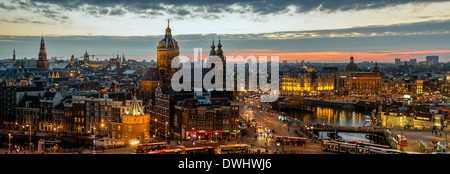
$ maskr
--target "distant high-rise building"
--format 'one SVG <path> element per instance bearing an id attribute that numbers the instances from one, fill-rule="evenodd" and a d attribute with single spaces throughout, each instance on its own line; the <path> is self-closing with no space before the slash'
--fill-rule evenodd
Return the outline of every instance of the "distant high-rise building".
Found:
<path id="1" fill-rule="evenodd" d="M 15 48 L 13 51 L 13 60 L 16 60 Z"/>
<path id="2" fill-rule="evenodd" d="M 426 61 L 428 66 L 435 65 L 437 65 L 439 62 L 439 56 L 426 56 Z"/>
<path id="3" fill-rule="evenodd" d="M 417 59 L 411 59 L 409 60 L 410 64 L 411 65 L 416 65 L 417 63 Z"/>
<path id="4" fill-rule="evenodd" d="M 401 59 L 399 58 L 395 58 L 395 65 L 398 66 L 401 64 Z"/>
<path id="5" fill-rule="evenodd" d="M 41 70 L 46 71 L 48 71 L 48 65 L 47 54 L 46 52 L 44 39 L 45 38 L 41 37 L 40 50 L 38 57 L 37 63 L 37 67 Z"/>

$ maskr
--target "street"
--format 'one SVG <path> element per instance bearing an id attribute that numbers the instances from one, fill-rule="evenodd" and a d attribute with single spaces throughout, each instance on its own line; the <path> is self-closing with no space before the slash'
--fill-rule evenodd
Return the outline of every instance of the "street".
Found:
<path id="1" fill-rule="evenodd" d="M 295 129 L 299 129 L 299 125 L 296 123 L 290 123 L 286 120 L 287 121 L 282 121 L 277 118 L 279 118 L 277 113 L 273 113 L 273 116 L 268 112 L 261 109 L 258 109 L 259 101 L 258 99 L 246 99 L 241 102 L 240 111 L 241 119 L 249 124 L 254 124 L 255 127 L 247 129 L 249 130 L 248 135 L 244 137 L 246 144 L 254 144 L 254 148 L 265 149 L 266 143 L 270 152 L 284 150 L 291 153 L 304 153 L 308 154 L 329 153 L 322 151 L 320 144 L 315 144 L 311 143 L 312 141 L 308 140 L 306 147 L 284 146 L 285 147 L 277 146 L 275 139 L 276 136 L 297 137 L 299 136 L 295 133 Z M 298 119 L 294 121 L 300 122 Z M 270 130 L 269 133 L 265 130 Z"/>

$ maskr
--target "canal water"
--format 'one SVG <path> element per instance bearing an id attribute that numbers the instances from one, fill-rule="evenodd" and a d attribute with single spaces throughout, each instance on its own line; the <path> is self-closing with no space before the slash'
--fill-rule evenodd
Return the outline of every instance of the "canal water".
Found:
<path id="1" fill-rule="evenodd" d="M 370 112 L 366 113 L 363 111 L 355 110 L 351 111 L 337 108 L 321 107 L 314 107 L 312 111 L 301 111 L 299 110 L 295 111 L 286 110 L 287 114 L 294 117 L 298 120 L 300 120 L 307 124 L 322 124 L 336 126 L 351 126 L 362 127 L 364 124 L 364 115 L 370 115 Z M 338 133 L 338 135 L 342 137 L 342 140 L 348 140 L 364 142 L 370 142 L 370 140 L 365 138 L 365 134 L 351 133 Z M 323 139 L 329 139 L 326 132 L 323 132 Z"/>

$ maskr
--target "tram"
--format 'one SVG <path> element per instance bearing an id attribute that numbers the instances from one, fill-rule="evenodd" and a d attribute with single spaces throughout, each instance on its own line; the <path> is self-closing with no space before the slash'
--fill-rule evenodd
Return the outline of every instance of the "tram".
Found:
<path id="1" fill-rule="evenodd" d="M 386 148 L 382 148 L 382 144 L 378 147 L 370 146 L 367 145 L 371 145 L 369 143 L 365 143 L 365 145 L 358 145 L 358 143 L 350 143 L 338 141 L 332 141 L 324 140 L 322 144 L 322 150 L 332 152 L 347 154 L 399 154 L 400 152 L 401 151 Z"/>

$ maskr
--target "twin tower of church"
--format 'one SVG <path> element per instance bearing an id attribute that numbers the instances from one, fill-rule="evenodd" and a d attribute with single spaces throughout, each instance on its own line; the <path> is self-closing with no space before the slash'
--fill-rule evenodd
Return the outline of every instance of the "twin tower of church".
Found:
<path id="1" fill-rule="evenodd" d="M 150 67 L 139 81 L 139 94 L 143 101 L 145 102 L 152 98 L 153 98 L 155 89 L 156 89 L 159 83 L 161 86 L 170 87 L 171 79 L 174 73 L 180 69 L 176 68 L 171 68 L 171 64 L 173 59 L 179 55 L 179 49 L 178 42 L 172 37 L 171 30 L 169 23 L 165 31 L 165 36 L 159 42 L 157 48 L 157 68 Z M 210 56 L 217 56 L 224 60 L 224 56 L 223 54 L 222 47 L 219 37 L 219 42 L 217 46 L 217 51 L 213 40 L 210 53 Z M 223 62 L 223 66 L 225 66 L 225 62 Z"/>

